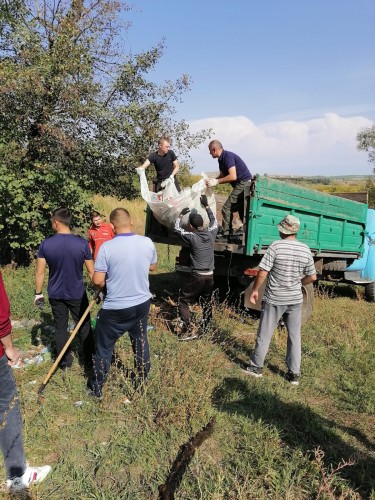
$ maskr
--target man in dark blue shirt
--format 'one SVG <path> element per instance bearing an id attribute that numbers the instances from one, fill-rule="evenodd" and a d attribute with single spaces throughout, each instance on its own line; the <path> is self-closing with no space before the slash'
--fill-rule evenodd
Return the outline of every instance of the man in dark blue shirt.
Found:
<path id="1" fill-rule="evenodd" d="M 92 257 L 87 241 L 80 237 L 71 233 L 70 227 L 71 221 L 71 211 L 65 207 L 53 211 L 51 219 L 52 226 L 56 234 L 42 241 L 38 252 L 35 285 L 35 294 L 34 305 L 43 298 L 42 289 L 47 264 L 49 269 L 48 294 L 56 329 L 55 333 L 57 354 L 59 354 L 69 338 L 68 327 L 68 317 L 70 312 L 74 321 L 78 322 L 88 306 L 88 300 L 83 279 L 83 267 L 85 263 L 90 279 L 93 275 L 94 269 Z M 80 329 L 82 357 L 87 368 L 91 367 L 94 351 L 94 341 L 90 321 L 90 315 L 87 315 Z M 60 368 L 71 368 L 73 358 L 69 348 L 61 361 Z"/>
<path id="2" fill-rule="evenodd" d="M 243 223 L 244 209 L 244 191 L 246 182 L 251 181 L 252 176 L 248 168 L 242 159 L 234 153 L 224 150 L 222 144 L 217 140 L 212 140 L 209 144 L 209 151 L 212 157 L 218 159 L 220 174 L 218 178 L 214 179 L 208 179 L 206 182 L 207 187 L 213 187 L 220 184 L 230 183 L 233 189 L 230 195 L 223 206 L 222 211 L 222 232 L 218 238 L 227 239 L 232 235 L 232 226 L 233 212 L 238 212 L 240 218 Z"/>

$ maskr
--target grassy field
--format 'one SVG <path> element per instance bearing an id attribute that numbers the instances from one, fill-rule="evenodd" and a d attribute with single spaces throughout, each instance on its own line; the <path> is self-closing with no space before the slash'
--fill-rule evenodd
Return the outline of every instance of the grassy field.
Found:
<path id="1" fill-rule="evenodd" d="M 37 389 L 51 366 L 51 361 L 15 371 L 21 397 L 27 457 L 31 464 L 51 463 L 53 471 L 47 481 L 32 491 L 34 499 L 159 499 L 159 487 L 168 482 L 178 499 L 248 499 L 375 498 L 375 307 L 364 301 L 361 295 L 346 287 L 317 290 L 313 316 L 303 328 L 303 358 L 301 384 L 296 388 L 283 381 L 286 334 L 283 329 L 276 330 L 261 381 L 250 379 L 239 370 L 247 361 L 254 344 L 258 320 L 233 306 L 215 303 L 214 326 L 210 335 L 196 341 L 180 343 L 171 329 L 169 320 L 175 317 L 178 281 L 173 271 L 176 249 L 159 245 L 159 271 L 149 279 L 154 297 L 149 324 L 155 328 L 149 332 L 152 358 L 152 371 L 144 393 L 136 395 L 130 405 L 125 402 L 134 393 L 127 375 L 133 364 L 129 341 L 126 335 L 116 345 L 116 359 L 107 382 L 103 402 L 90 401 L 86 395 L 86 381 L 77 362 L 67 375 L 57 371 L 45 389 L 46 402 L 42 405 L 37 404 Z M 32 345 L 32 340 L 47 343 L 52 340 L 47 328 L 52 322 L 49 306 L 41 314 L 32 307 L 34 268 L 4 271 L 3 276 L 11 302 L 13 319 L 36 319 L 38 324 L 14 331 L 15 343 L 25 350 Z M 96 198 L 96 206 L 107 215 L 114 206 L 126 206 L 132 214 L 137 231 L 142 232 L 145 204 L 122 203 Z"/>

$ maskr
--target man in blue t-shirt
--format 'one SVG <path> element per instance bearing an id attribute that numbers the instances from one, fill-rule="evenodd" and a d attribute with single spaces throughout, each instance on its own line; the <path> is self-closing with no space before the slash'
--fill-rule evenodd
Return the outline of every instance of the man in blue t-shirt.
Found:
<path id="1" fill-rule="evenodd" d="M 164 186 L 164 182 L 169 178 L 174 181 L 176 188 L 180 193 L 181 189 L 177 180 L 176 175 L 179 169 L 179 163 L 176 155 L 173 150 L 170 149 L 170 140 L 166 137 L 161 137 L 158 142 L 158 149 L 150 155 L 140 167 L 146 169 L 151 164 L 155 165 L 156 174 L 156 178 L 154 181 L 154 192 L 159 192 Z"/>
<path id="2" fill-rule="evenodd" d="M 69 338 L 68 325 L 69 310 L 73 319 L 77 324 L 88 306 L 88 300 L 83 279 L 83 265 L 85 265 L 91 279 L 94 272 L 92 256 L 87 241 L 80 237 L 71 233 L 70 227 L 72 217 L 69 208 L 60 208 L 53 211 L 51 219 L 52 226 L 56 234 L 42 241 L 37 256 L 37 265 L 35 283 L 35 292 L 34 305 L 43 300 L 42 288 L 47 265 L 49 270 L 48 286 L 47 290 L 56 328 L 55 333 L 57 354 L 58 356 Z M 80 356 L 86 367 L 90 368 L 94 351 L 94 343 L 89 314 L 85 318 L 80 330 L 81 344 L 81 351 Z M 61 360 L 60 367 L 67 369 L 71 367 L 73 360 L 71 352 L 69 348 Z"/>
<path id="3" fill-rule="evenodd" d="M 207 187 L 213 187 L 220 184 L 230 183 L 233 188 L 231 193 L 222 208 L 222 232 L 217 238 L 227 240 L 233 234 L 232 226 L 233 212 L 238 212 L 240 218 L 243 223 L 244 211 L 244 192 L 246 183 L 252 179 L 252 175 L 243 160 L 237 154 L 224 150 L 220 141 L 216 140 L 212 140 L 209 144 L 209 151 L 212 157 L 218 159 L 220 174 L 218 178 L 214 179 L 208 179 L 206 182 Z"/>
<path id="4" fill-rule="evenodd" d="M 99 289 L 105 286 L 107 291 L 103 306 L 98 315 L 95 332 L 96 348 L 94 363 L 94 374 L 88 385 L 91 390 L 90 395 L 99 399 L 102 395 L 102 388 L 107 376 L 116 342 L 125 332 L 129 332 L 134 358 L 134 362 L 138 377 L 136 384 L 144 382 L 150 369 L 150 358 L 147 334 L 147 324 L 150 306 L 149 271 L 156 270 L 157 260 L 157 254 L 153 242 L 147 237 L 136 235 L 133 231 L 133 225 L 129 212 L 121 207 L 112 211 L 110 215 L 110 222 L 114 229 L 115 237 L 101 246 L 95 264 L 95 270 L 92 281 L 95 286 Z"/>

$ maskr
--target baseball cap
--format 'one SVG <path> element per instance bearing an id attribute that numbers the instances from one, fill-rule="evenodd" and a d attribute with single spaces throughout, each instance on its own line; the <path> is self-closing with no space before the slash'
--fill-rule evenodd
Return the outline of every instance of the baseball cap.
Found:
<path id="1" fill-rule="evenodd" d="M 191 213 L 189 217 L 189 223 L 196 229 L 203 226 L 203 219 L 201 215 L 197 213 Z"/>
<path id="2" fill-rule="evenodd" d="M 300 227 L 300 220 L 296 217 L 292 215 L 286 215 L 280 222 L 277 226 L 279 231 L 283 234 L 296 234 L 298 231 Z"/>

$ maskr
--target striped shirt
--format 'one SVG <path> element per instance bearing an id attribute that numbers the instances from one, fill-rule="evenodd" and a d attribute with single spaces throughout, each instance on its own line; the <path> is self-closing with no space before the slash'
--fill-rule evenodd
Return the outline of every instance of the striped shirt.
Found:
<path id="1" fill-rule="evenodd" d="M 307 245 L 294 239 L 275 240 L 268 248 L 259 265 L 261 269 L 269 272 L 265 291 L 263 299 L 267 303 L 275 305 L 289 305 L 302 303 L 303 299 L 301 283 L 301 279 L 305 276 L 310 276 L 316 274 L 315 268 L 311 252 Z"/>

